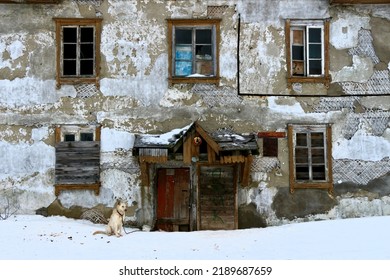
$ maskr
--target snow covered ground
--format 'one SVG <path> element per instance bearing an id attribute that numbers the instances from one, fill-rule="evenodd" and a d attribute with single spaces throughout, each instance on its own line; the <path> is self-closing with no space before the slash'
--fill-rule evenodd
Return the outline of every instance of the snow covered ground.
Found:
<path id="1" fill-rule="evenodd" d="M 0 259 L 16 260 L 20 259 L 27 260 L 118 260 L 122 259 L 147 260 L 255 260 L 376 260 L 383 259 L 390 260 L 390 243 L 389 239 L 390 225 L 390 216 L 311 222 L 285 225 L 274 227 L 227 231 L 167 232 L 147 232 L 126 228 L 126 232 L 132 232 L 120 238 L 102 235 L 92 235 L 93 231 L 105 229 L 104 225 L 94 224 L 85 220 L 76 220 L 58 216 L 46 217 L 34 215 L 13 216 L 0 222 Z"/>
<path id="2" fill-rule="evenodd" d="M 7 260 L 22 260 L 26 261 L 37 260 L 80 260 L 97 261 L 101 260 L 136 261 L 186 261 L 190 264 L 194 261 L 223 262 L 228 264 L 233 262 L 237 264 L 258 262 L 295 260 L 296 261 L 361 261 L 384 260 L 387 268 L 390 263 L 390 243 L 389 239 L 390 225 L 390 216 L 311 222 L 286 225 L 275 227 L 228 231 L 166 232 L 155 232 L 135 231 L 130 228 L 126 228 L 127 234 L 119 238 L 113 236 L 97 235 L 92 235 L 93 231 L 105 229 L 103 225 L 95 224 L 85 220 L 76 220 L 58 216 L 46 217 L 35 215 L 19 215 L 0 221 L 0 261 L 0 270 L 8 264 Z"/>

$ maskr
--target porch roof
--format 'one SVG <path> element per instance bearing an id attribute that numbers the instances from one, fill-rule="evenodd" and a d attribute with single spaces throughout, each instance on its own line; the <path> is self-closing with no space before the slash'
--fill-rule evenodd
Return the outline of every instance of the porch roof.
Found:
<path id="1" fill-rule="evenodd" d="M 242 151 L 249 150 L 257 152 L 258 151 L 257 138 L 256 140 L 257 135 L 253 133 L 241 134 L 236 133 L 230 129 L 219 129 L 211 133 L 206 131 L 200 126 L 198 122 L 194 122 L 182 128 L 174 129 L 166 133 L 160 134 L 144 134 L 136 135 L 135 140 L 134 147 L 136 150 L 145 148 L 150 149 L 167 149 L 169 150 L 174 148 L 178 145 L 182 145 L 183 141 L 189 132 L 195 129 L 210 146 L 218 153 L 222 151 Z"/>

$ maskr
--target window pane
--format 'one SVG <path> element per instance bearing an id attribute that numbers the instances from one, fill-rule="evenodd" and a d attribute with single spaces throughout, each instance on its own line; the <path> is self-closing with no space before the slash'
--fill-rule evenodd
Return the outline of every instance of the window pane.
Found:
<path id="1" fill-rule="evenodd" d="M 175 35 L 175 43 L 178 44 L 192 44 L 192 30 L 190 29 L 180 29 L 176 28 Z"/>
<path id="2" fill-rule="evenodd" d="M 75 27 L 64 27 L 63 30 L 63 42 L 68 43 L 76 43 L 77 41 L 77 28 Z"/>
<path id="3" fill-rule="evenodd" d="M 175 66 L 175 75 L 178 76 L 187 76 L 192 74 L 192 62 L 184 61 L 176 61 Z"/>
<path id="4" fill-rule="evenodd" d="M 196 48 L 196 57 L 197 59 L 208 60 L 212 60 L 212 50 L 210 45 L 203 46 L 201 45 L 197 45 Z"/>
<path id="5" fill-rule="evenodd" d="M 74 60 L 64 60 L 63 63 L 63 75 L 75 75 L 77 74 L 76 69 L 76 61 Z"/>
<path id="6" fill-rule="evenodd" d="M 325 162 L 325 158 L 324 149 L 312 149 L 312 163 L 315 164 L 324 164 Z"/>
<path id="7" fill-rule="evenodd" d="M 326 179 L 325 172 L 325 167 L 324 165 L 321 165 L 317 166 L 313 166 L 312 171 L 313 175 L 313 180 L 324 180 Z"/>
<path id="8" fill-rule="evenodd" d="M 305 133 L 296 133 L 296 145 L 299 146 L 303 146 L 303 147 L 307 146 L 307 134 Z"/>
<path id="9" fill-rule="evenodd" d="M 304 31 L 302 30 L 293 30 L 293 45 L 303 45 L 304 43 Z"/>
<path id="10" fill-rule="evenodd" d="M 94 28 L 92 27 L 82 27 L 80 31 L 80 42 L 94 42 Z"/>
<path id="11" fill-rule="evenodd" d="M 93 70 L 94 64 L 93 60 L 81 60 L 80 63 L 80 75 L 93 75 L 94 73 L 94 68 Z"/>
<path id="12" fill-rule="evenodd" d="M 312 75 L 321 75 L 322 73 L 322 64 L 321 60 L 310 60 L 309 63 L 309 73 Z"/>
<path id="13" fill-rule="evenodd" d="M 80 141 L 93 141 L 93 133 L 81 133 L 80 136 Z"/>
<path id="14" fill-rule="evenodd" d="M 314 147 L 324 147 L 324 133 L 320 132 L 316 133 L 311 133 L 311 146 Z"/>
<path id="15" fill-rule="evenodd" d="M 212 75 L 213 73 L 213 65 L 211 61 L 200 61 L 196 62 L 196 73 L 204 75 Z"/>
<path id="16" fill-rule="evenodd" d="M 316 58 L 321 59 L 322 57 L 322 48 L 321 44 L 309 44 L 309 58 Z"/>
<path id="17" fill-rule="evenodd" d="M 212 33 L 211 29 L 199 29 L 197 30 L 196 31 L 196 44 L 211 44 L 212 42 Z"/>
<path id="18" fill-rule="evenodd" d="M 296 148 L 295 151 L 295 159 L 296 163 L 306 163 L 310 162 L 308 160 L 309 155 L 308 154 L 308 149 L 306 148 Z"/>
<path id="19" fill-rule="evenodd" d="M 192 61 L 192 47 L 190 46 L 176 46 L 176 60 L 187 60 Z"/>
<path id="20" fill-rule="evenodd" d="M 307 166 L 296 166 L 296 179 L 299 180 L 309 180 L 309 167 Z"/>
<path id="21" fill-rule="evenodd" d="M 292 74 L 295 76 L 304 76 L 305 72 L 304 62 L 302 61 L 293 61 L 292 64 Z"/>
<path id="22" fill-rule="evenodd" d="M 64 135 L 64 141 L 66 142 L 70 142 L 75 141 L 75 135 L 71 134 L 68 134 Z"/>
<path id="23" fill-rule="evenodd" d="M 304 47 L 302 46 L 297 46 L 293 45 L 292 48 L 292 59 L 295 60 L 304 60 Z"/>
<path id="24" fill-rule="evenodd" d="M 80 45 L 80 57 L 81 59 L 86 58 L 94 58 L 94 45 L 92 44 L 84 44 Z"/>
<path id="25" fill-rule="evenodd" d="M 63 58 L 66 59 L 76 59 L 77 55 L 76 48 L 76 44 L 64 44 L 63 47 Z"/>
<path id="26" fill-rule="evenodd" d="M 309 28 L 309 43 L 320 43 L 322 42 L 321 37 L 321 28 Z"/>

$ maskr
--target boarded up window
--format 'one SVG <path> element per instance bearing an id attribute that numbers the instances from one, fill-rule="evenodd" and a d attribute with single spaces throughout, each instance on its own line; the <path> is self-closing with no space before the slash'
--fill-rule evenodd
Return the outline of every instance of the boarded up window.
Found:
<path id="1" fill-rule="evenodd" d="M 55 149 L 56 153 L 55 176 L 56 195 L 58 195 L 60 190 L 67 189 L 91 189 L 98 193 L 100 185 L 100 128 L 90 127 L 77 127 L 73 126 L 67 128 L 65 127 L 56 129 L 56 144 Z"/>
<path id="2" fill-rule="evenodd" d="M 100 179 L 100 172 L 99 168 L 100 160 L 100 143 L 96 141 L 75 141 L 71 142 L 61 142 L 56 145 L 56 184 L 91 184 L 98 183 Z"/>

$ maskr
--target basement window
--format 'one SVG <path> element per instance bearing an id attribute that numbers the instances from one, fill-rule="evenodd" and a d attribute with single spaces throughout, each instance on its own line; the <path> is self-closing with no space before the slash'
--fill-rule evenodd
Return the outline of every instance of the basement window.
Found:
<path id="1" fill-rule="evenodd" d="M 329 57 L 328 53 L 329 45 L 329 20 L 287 20 L 285 28 L 286 32 L 287 59 L 288 79 L 289 87 L 293 83 L 323 83 L 329 86 Z"/>
<path id="2" fill-rule="evenodd" d="M 93 190 L 97 194 L 99 193 L 100 185 L 100 127 L 90 126 L 61 126 L 57 127 L 55 136 L 56 140 L 55 150 L 56 152 L 55 177 L 55 193 L 57 197 L 62 190 Z"/>
<path id="3" fill-rule="evenodd" d="M 56 23 L 57 58 L 57 79 L 56 77 L 58 87 L 63 84 L 95 83 L 98 87 L 100 62 L 100 41 L 101 19 L 54 19 Z"/>
<path id="4" fill-rule="evenodd" d="M 292 193 L 297 188 L 326 188 L 331 191 L 333 189 L 332 176 L 331 143 L 331 125 L 289 125 L 288 131 L 290 158 L 290 189 Z"/>
<path id="5" fill-rule="evenodd" d="M 176 20 L 170 19 L 168 23 L 169 57 L 169 79 L 171 83 L 219 83 L 219 46 L 218 48 L 219 38 L 220 20 L 216 19 L 190 20 Z"/>

